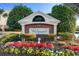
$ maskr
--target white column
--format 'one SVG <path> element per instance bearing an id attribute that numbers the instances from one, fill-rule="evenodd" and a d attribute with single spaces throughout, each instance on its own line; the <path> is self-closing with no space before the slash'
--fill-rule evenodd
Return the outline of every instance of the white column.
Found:
<path id="1" fill-rule="evenodd" d="M 25 34 L 25 25 L 22 25 L 22 33 Z"/>
<path id="2" fill-rule="evenodd" d="M 57 25 L 54 25 L 54 34 L 57 34 Z"/>
<path id="3" fill-rule="evenodd" d="M 21 25 L 22 27 L 22 34 L 25 34 L 25 25 Z M 22 42 L 25 42 L 25 38 L 22 38 Z"/>

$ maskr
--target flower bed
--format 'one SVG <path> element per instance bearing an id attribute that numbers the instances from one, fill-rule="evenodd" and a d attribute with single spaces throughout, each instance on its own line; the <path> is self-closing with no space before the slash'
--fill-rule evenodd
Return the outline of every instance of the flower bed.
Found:
<path id="1" fill-rule="evenodd" d="M 79 51 L 79 46 L 61 46 L 61 48 L 71 49 L 71 50 L 75 51 Z"/>
<path id="2" fill-rule="evenodd" d="M 6 43 L 3 48 L 0 48 L 0 55 L 6 56 L 10 56 L 8 55 L 13 56 L 11 55 L 17 56 L 15 55 L 22 56 L 72 56 L 79 55 L 79 46 L 69 46 L 71 45 L 67 46 L 58 46 L 59 44 L 56 46 L 55 44 L 55 46 L 51 43 L 44 43 L 46 42 L 42 43 L 32 42 L 35 40 L 36 36 L 37 35 L 26 34 L 22 34 L 20 35 L 16 34 L 12 34 L 8 36 L 5 37 L 7 37 L 7 41 L 4 39 L 2 37 L 1 42 L 5 43 L 4 42 Z M 13 39 L 17 37 L 20 36 L 19 38 L 23 38 L 28 39 L 30 40 L 27 42 L 23 42 L 19 41 L 15 42 L 6 42 L 9 40 Z M 68 36 L 70 35 L 66 34 L 66 36 L 64 33 L 63 35 L 59 35 L 65 37 L 65 38 L 68 37 L 70 38 L 68 39 L 73 38 Z M 51 34 L 48 35 L 52 40 L 55 35 Z"/>
<path id="3" fill-rule="evenodd" d="M 50 43 L 46 44 L 47 43 L 43 43 L 31 42 L 32 43 L 27 42 L 23 42 L 17 41 L 19 42 L 11 42 L 10 44 L 10 42 L 6 44 L 6 46 L 4 49 L 0 49 L 4 51 L 2 52 L 1 50 L 0 53 L 4 54 L 2 55 L 7 55 L 5 54 L 9 55 L 12 54 L 10 55 L 15 55 L 16 57 L 16 55 L 20 56 L 20 55 L 33 56 L 53 56 L 53 53 L 49 50 L 52 50 L 54 47 L 54 45 Z"/>
<path id="4" fill-rule="evenodd" d="M 79 54 L 79 47 L 77 46 L 61 46 L 56 49 L 55 49 L 53 44 L 49 43 L 44 43 L 30 42 L 31 43 L 27 42 L 23 42 L 17 41 L 19 42 L 11 42 L 10 44 L 10 42 L 6 45 L 7 46 L 1 49 L 0 50 L 0 55 L 7 56 L 78 56 Z"/>
<path id="5" fill-rule="evenodd" d="M 78 52 L 68 49 L 64 49 L 60 48 L 60 49 L 53 51 L 55 50 L 46 49 L 48 48 L 44 48 L 40 47 L 42 48 L 34 47 L 13 47 L 15 48 L 11 47 L 7 47 L 3 49 L 0 49 L 0 56 L 79 56 L 79 51 L 76 51 Z"/>
<path id="6" fill-rule="evenodd" d="M 50 49 L 54 48 L 54 45 L 50 43 L 46 44 L 47 43 L 40 43 L 34 42 L 28 43 L 30 42 L 25 42 L 17 41 L 19 42 L 15 42 L 11 43 L 13 42 L 10 43 L 9 41 L 8 45 L 6 42 L 7 46 L 11 46 L 20 47 L 24 46 L 25 47 L 37 47 L 48 48 L 52 48 Z"/>
<path id="7" fill-rule="evenodd" d="M 8 48 L 10 47 L 3 49 L 4 50 L 0 52 L 0 56 L 2 52 L 2 55 L 7 56 L 5 55 L 9 55 L 12 56 L 10 55 L 19 56 L 53 56 L 53 53 L 47 49 L 43 49 L 41 48 L 39 49 L 31 47 L 26 48 L 28 47 L 15 48 Z"/>

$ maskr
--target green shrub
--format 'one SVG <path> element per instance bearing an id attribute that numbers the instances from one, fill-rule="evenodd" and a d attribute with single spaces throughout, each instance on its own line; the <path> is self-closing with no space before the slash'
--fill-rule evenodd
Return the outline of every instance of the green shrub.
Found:
<path id="1" fill-rule="evenodd" d="M 57 36 L 54 34 L 48 34 L 48 36 L 51 40 L 55 40 L 53 39 Z"/>
<path id="2" fill-rule="evenodd" d="M 14 50 L 14 54 L 19 55 L 21 52 L 19 48 L 15 48 Z"/>
<path id="3" fill-rule="evenodd" d="M 19 55 L 23 55 L 21 54 L 28 56 L 53 56 L 53 53 L 46 49 L 40 49 L 42 48 L 38 49 L 29 47 L 27 48 L 25 47 L 24 49 L 23 46 L 21 50 L 21 48 L 12 48 L 6 47 L 8 48 L 2 49 L 4 53 L 12 54 Z"/>
<path id="4" fill-rule="evenodd" d="M 33 48 L 24 48 L 24 50 L 22 52 L 23 54 L 28 55 L 32 55 L 34 50 Z"/>
<path id="5" fill-rule="evenodd" d="M 34 51 L 34 55 L 39 56 L 53 56 L 53 53 L 48 50 L 44 49 L 39 49 Z"/>
<path id="6" fill-rule="evenodd" d="M 68 50 L 69 51 L 64 50 L 66 51 L 61 51 L 56 54 L 59 56 L 75 56 L 75 52 Z"/>
<path id="7" fill-rule="evenodd" d="M 9 48 L 5 48 L 4 51 L 4 53 L 9 53 Z"/>
<path id="8" fill-rule="evenodd" d="M 14 53 L 15 49 L 16 48 L 9 48 L 9 53 Z"/>
<path id="9" fill-rule="evenodd" d="M 58 33 L 58 36 L 60 36 L 60 39 L 63 40 L 74 40 L 75 38 L 74 34 L 73 33 L 65 32 L 63 33 Z"/>
<path id="10" fill-rule="evenodd" d="M 76 52 L 72 50 L 67 49 L 63 49 L 62 51 L 62 49 L 58 50 L 56 50 L 52 52 L 47 49 L 37 48 L 39 49 L 30 47 L 25 48 L 27 47 L 23 48 L 24 47 L 18 48 L 12 48 L 6 47 L 8 48 L 0 49 L 0 53 L 4 53 L 3 52 L 5 53 L 17 55 L 21 55 L 32 56 L 74 56 L 79 55 L 79 51 Z M 59 52 L 56 52 L 57 51 Z"/>
<path id="11" fill-rule="evenodd" d="M 47 50 L 43 50 L 39 53 L 41 53 L 41 56 L 53 56 L 53 53 Z"/>
<path id="12" fill-rule="evenodd" d="M 20 34 L 20 36 L 28 41 L 35 41 L 36 37 L 36 35 L 34 34 Z"/>
<path id="13" fill-rule="evenodd" d="M 4 49 L 2 48 L 0 48 L 0 53 L 3 53 L 4 51 Z"/>

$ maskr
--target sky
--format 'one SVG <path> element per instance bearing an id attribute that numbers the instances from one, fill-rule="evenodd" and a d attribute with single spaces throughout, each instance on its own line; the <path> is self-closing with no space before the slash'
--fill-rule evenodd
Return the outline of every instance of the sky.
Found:
<path id="1" fill-rule="evenodd" d="M 79 17 L 77 17 L 77 19 L 76 23 L 79 27 Z"/>
<path id="2" fill-rule="evenodd" d="M 44 12 L 45 13 L 50 13 L 51 12 L 51 8 L 55 5 L 59 5 L 61 3 L 21 3 L 21 4 L 26 6 L 32 9 L 33 12 L 40 11 Z M 15 5 L 18 5 L 18 3 L 0 3 L 0 8 L 7 10 L 11 10 Z"/>
<path id="3" fill-rule="evenodd" d="M 40 11 L 42 11 L 44 13 L 50 13 L 51 12 L 51 8 L 55 5 L 58 5 L 62 3 L 20 3 L 23 5 L 28 7 L 32 9 L 33 12 Z M 19 4 L 17 3 L 0 3 L 0 8 L 1 8 L 5 10 L 10 10 L 15 6 Z M 79 25 L 79 17 L 77 17 L 77 19 L 76 24 Z"/>

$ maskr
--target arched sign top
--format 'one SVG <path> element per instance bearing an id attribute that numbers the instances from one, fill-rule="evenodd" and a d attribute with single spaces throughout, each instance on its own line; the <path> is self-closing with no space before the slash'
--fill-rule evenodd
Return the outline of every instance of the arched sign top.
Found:
<path id="1" fill-rule="evenodd" d="M 33 22 L 45 22 L 44 16 L 43 18 L 41 15 L 38 15 L 34 17 L 32 21 Z"/>

